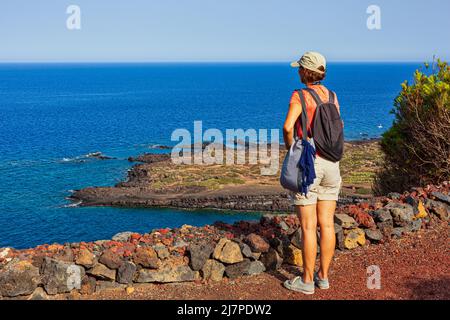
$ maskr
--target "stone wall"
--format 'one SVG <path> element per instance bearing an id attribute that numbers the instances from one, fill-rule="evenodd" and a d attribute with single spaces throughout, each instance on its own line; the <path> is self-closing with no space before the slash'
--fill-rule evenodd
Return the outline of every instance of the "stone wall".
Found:
<path id="1" fill-rule="evenodd" d="M 0 298 L 14 298 L 26 296 L 31 299 L 39 299 L 51 295 L 67 293 L 75 290 L 84 295 L 111 288 L 131 288 L 138 283 L 164 283 L 194 281 L 198 282 L 221 281 L 224 277 L 232 279 L 278 269 L 284 264 L 302 267 L 301 234 L 298 218 L 293 215 L 267 215 L 254 222 L 242 221 L 231 225 L 217 221 L 213 226 L 195 227 L 186 225 L 176 229 L 158 229 L 146 234 L 124 232 L 116 235 L 110 240 L 64 244 L 42 245 L 32 249 L 18 250 L 11 248 L 0 248 Z M 403 194 L 391 194 L 385 197 L 339 207 L 335 216 L 335 228 L 338 252 L 372 244 L 382 243 L 420 229 L 431 227 L 439 221 L 448 221 L 450 210 L 450 182 L 437 186 L 429 186 L 425 188 L 417 188 Z"/>

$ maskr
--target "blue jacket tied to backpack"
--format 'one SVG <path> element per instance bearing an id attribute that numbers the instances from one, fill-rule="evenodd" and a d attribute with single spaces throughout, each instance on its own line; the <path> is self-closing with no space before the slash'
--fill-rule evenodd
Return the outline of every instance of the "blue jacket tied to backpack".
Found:
<path id="1" fill-rule="evenodd" d="M 314 164 L 316 156 L 316 152 L 315 148 L 311 143 L 304 139 L 302 140 L 303 150 L 298 165 L 301 172 L 301 180 L 298 184 L 299 188 L 299 193 L 306 195 L 309 191 L 309 187 L 313 183 L 316 176 Z"/>

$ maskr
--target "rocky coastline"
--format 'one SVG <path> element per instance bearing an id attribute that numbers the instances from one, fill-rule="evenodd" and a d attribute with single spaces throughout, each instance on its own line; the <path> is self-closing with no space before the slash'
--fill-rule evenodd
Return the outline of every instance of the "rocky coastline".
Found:
<path id="1" fill-rule="evenodd" d="M 131 293 L 138 284 L 188 282 L 205 283 L 250 276 L 279 269 L 283 265 L 302 267 L 301 234 L 298 218 L 290 214 L 280 215 L 269 214 L 254 222 L 244 221 L 229 224 L 217 222 L 213 225 L 201 227 L 185 226 L 173 229 L 158 229 L 145 234 L 126 232 L 115 235 L 112 239 L 89 242 L 44 245 L 24 250 L 9 248 L 0 248 L 0 299 L 48 299 L 75 292 L 82 295 L 87 295 L 104 290 L 121 288 Z M 414 189 L 402 194 L 393 193 L 385 197 L 377 197 L 341 206 L 335 216 L 335 226 L 338 254 L 364 246 L 381 244 L 422 229 L 429 229 L 439 225 L 444 226 L 447 231 L 450 212 L 450 181 L 440 185 Z"/>
<path id="2" fill-rule="evenodd" d="M 239 186 L 235 186 L 222 190 L 215 190 L 209 191 L 202 188 L 184 188 L 175 192 L 167 194 L 158 193 L 152 190 L 133 187 L 93 187 L 75 191 L 71 196 L 72 200 L 79 203 L 80 206 L 106 206 L 129 207 L 160 207 L 190 209 L 213 209 L 243 211 L 284 212 L 289 211 L 291 207 L 288 197 L 288 193 L 281 188 L 269 186 L 254 186 L 251 188 Z"/>
<path id="3" fill-rule="evenodd" d="M 147 153 L 136 157 L 129 157 L 129 162 L 136 162 L 128 172 L 126 180 L 111 187 L 89 187 L 75 191 L 68 198 L 81 206 L 152 207 L 169 207 L 187 209 L 209 209 L 287 213 L 292 209 L 287 192 L 279 186 L 278 175 L 268 177 L 260 174 L 260 165 L 174 165 L 171 161 L 169 153 Z M 371 196 L 370 192 L 362 193 L 355 192 L 355 179 L 357 185 L 363 174 L 373 174 L 373 172 L 357 172 L 356 167 L 361 167 L 361 163 L 351 161 L 344 162 L 343 174 L 349 176 L 353 174 L 356 177 L 349 177 L 350 183 L 343 185 L 344 192 L 340 198 L 340 204 L 355 203 Z M 365 156 L 371 160 L 360 159 L 368 167 L 375 171 L 378 152 L 371 149 L 377 149 L 378 141 L 358 141 L 346 143 L 347 153 L 358 159 Z M 285 155 L 285 150 L 280 150 L 279 159 L 280 168 Z M 370 190 L 370 182 L 366 188 Z M 208 145 L 204 143 L 203 148 Z"/>

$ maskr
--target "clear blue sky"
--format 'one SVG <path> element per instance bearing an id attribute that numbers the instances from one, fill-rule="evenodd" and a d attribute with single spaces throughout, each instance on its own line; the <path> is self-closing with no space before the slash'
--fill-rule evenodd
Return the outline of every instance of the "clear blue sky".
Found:
<path id="1" fill-rule="evenodd" d="M 325 54 L 330 61 L 421 61 L 430 60 L 434 54 L 448 61 L 450 57 L 450 1 L 446 0 L 321 0 L 305 1 L 299 0 L 102 0 L 11 0 L 0 2 L 0 62 L 17 61 L 290 61 L 306 50 L 316 50 Z M 72 4 L 80 5 L 82 30 L 70 31 L 66 28 L 66 7 Z M 366 26 L 367 16 L 366 9 L 371 3 L 381 7 L 382 29 L 378 31 L 369 31 Z"/>

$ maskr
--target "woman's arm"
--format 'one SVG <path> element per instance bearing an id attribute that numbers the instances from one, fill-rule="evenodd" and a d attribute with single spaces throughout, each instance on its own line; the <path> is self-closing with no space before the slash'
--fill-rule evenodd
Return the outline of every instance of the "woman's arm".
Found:
<path id="1" fill-rule="evenodd" d="M 294 126 L 302 111 L 302 107 L 300 104 L 296 103 L 291 103 L 289 107 L 289 109 L 283 128 L 283 137 L 286 148 L 289 150 L 293 142 L 294 138 L 293 136 L 294 132 Z"/>
<path id="2" fill-rule="evenodd" d="M 341 115 L 340 110 L 340 105 L 338 100 L 337 97 L 336 93 L 334 93 L 335 97 L 335 104 L 337 108 L 339 115 Z M 341 120 L 342 121 L 342 125 L 344 128 L 344 122 L 345 121 Z"/>
<path id="3" fill-rule="evenodd" d="M 339 115 L 340 113 L 340 105 L 338 100 L 337 95 L 335 92 L 334 95 L 335 99 L 334 97 L 335 104 L 337 108 Z"/>

